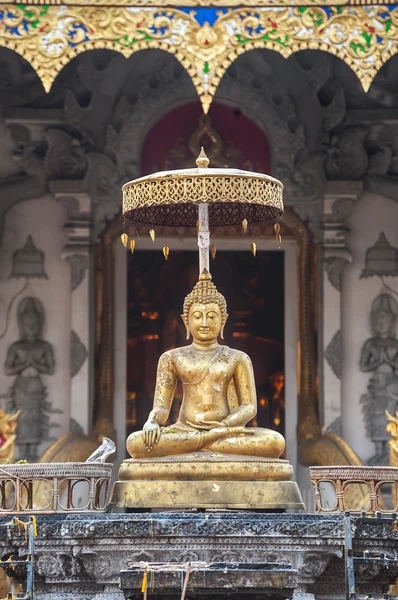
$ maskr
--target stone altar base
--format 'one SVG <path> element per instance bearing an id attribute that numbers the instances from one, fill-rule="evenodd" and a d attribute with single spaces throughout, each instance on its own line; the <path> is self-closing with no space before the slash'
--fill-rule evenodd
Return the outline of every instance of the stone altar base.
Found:
<path id="1" fill-rule="evenodd" d="M 188 583 L 186 600 L 239 600 L 243 598 L 279 600 L 291 598 L 295 600 L 345 600 L 344 515 L 237 513 L 229 512 L 177 512 L 126 514 L 38 515 L 37 520 L 37 534 L 34 551 L 34 600 L 143 600 L 141 590 L 143 565 L 162 565 L 152 580 L 148 576 L 148 600 L 180 600 L 182 576 L 178 565 L 198 562 L 207 564 Z M 366 518 L 359 528 L 353 518 L 354 552 L 375 551 L 391 555 L 396 551 L 398 536 L 392 523 L 380 525 Z M 397 578 L 397 569 L 387 569 L 381 564 L 357 569 L 356 575 L 357 593 L 380 597 Z M 28 551 L 24 529 L 16 527 L 9 532 L 10 515 L 0 518 L 0 557 L 5 561 L 10 555 L 24 557 Z M 18 567 L 18 577 L 23 580 L 25 569 Z M 28 517 L 19 515 L 23 521 Z"/>
<path id="2" fill-rule="evenodd" d="M 292 465 L 287 460 L 220 454 L 203 451 L 197 453 L 160 458 L 124 460 L 119 471 L 119 480 L 115 483 L 111 500 L 111 508 L 178 509 L 198 508 L 217 509 L 305 509 L 297 484 L 291 480 L 293 473 Z"/>

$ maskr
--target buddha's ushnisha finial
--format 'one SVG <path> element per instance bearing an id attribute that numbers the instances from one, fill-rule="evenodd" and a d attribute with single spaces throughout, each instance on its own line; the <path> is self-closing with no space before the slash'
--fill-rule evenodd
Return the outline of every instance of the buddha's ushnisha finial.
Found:
<path id="1" fill-rule="evenodd" d="M 202 147 L 199 155 L 196 161 L 198 168 L 207 168 L 210 162 L 204 151 L 204 148 Z"/>
<path id="2" fill-rule="evenodd" d="M 192 305 L 196 303 L 201 304 L 215 303 L 219 306 L 222 318 L 222 324 L 221 337 L 223 340 L 223 328 L 228 316 L 227 311 L 227 306 L 225 298 L 217 289 L 215 285 L 212 281 L 212 276 L 206 268 L 202 270 L 199 280 L 194 287 L 191 293 L 187 295 L 184 301 L 182 318 L 187 329 L 187 340 L 189 337 L 189 331 L 188 326 L 189 312 Z"/>

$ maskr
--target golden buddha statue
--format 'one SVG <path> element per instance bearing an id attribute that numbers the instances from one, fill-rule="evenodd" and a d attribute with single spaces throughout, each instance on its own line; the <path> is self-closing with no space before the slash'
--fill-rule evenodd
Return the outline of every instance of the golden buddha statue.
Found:
<path id="1" fill-rule="evenodd" d="M 127 451 L 134 458 L 170 456 L 203 450 L 220 453 L 255 456 L 269 458 L 279 458 L 285 447 L 285 441 L 282 435 L 274 431 L 260 428 L 245 428 L 246 424 L 255 417 L 257 410 L 256 388 L 251 360 L 245 353 L 217 343 L 218 335 L 223 339 L 223 332 L 228 316 L 225 298 L 217 290 L 208 272 L 204 270 L 193 290 L 185 299 L 182 317 L 187 331 L 187 340 L 192 333 L 193 343 L 188 346 L 171 350 L 163 354 L 159 359 L 153 409 L 142 431 L 131 434 L 127 440 Z M 168 419 L 178 378 L 182 381 L 184 393 L 178 421 L 169 427 L 163 427 Z"/>
<path id="2" fill-rule="evenodd" d="M 286 445 L 282 435 L 272 430 L 245 426 L 255 417 L 257 410 L 256 389 L 251 359 L 244 353 L 218 343 L 228 317 L 226 300 L 217 290 L 208 271 L 204 269 L 192 292 L 185 298 L 182 317 L 187 333 L 187 340 L 192 333 L 193 344 L 165 352 L 159 360 L 153 408 L 142 430 L 131 434 L 127 440 L 127 449 L 132 458 L 124 461 L 119 471 L 119 481 L 115 483 L 111 505 L 115 507 L 180 508 L 202 507 L 223 508 L 304 508 L 296 482 L 290 481 L 293 471 L 289 461 L 279 459 Z M 177 423 L 166 427 L 178 379 L 183 383 L 183 398 Z"/>

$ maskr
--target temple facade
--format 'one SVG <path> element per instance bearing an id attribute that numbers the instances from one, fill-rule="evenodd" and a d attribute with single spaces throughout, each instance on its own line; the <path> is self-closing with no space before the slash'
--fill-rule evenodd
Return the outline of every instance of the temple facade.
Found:
<path id="1" fill-rule="evenodd" d="M 47 5 L 0 4 L 0 147 L 0 399 L 2 408 L 21 412 L 16 441 L 17 458 L 35 461 L 50 448 L 59 459 L 85 460 L 84 436 L 115 438 L 118 464 L 124 459 L 127 434 L 141 427 L 152 400 L 157 360 L 162 351 L 182 344 L 181 302 L 197 276 L 196 231 L 156 229 L 153 241 L 144 227 L 138 227 L 134 255 L 122 246 L 121 184 L 152 171 L 191 167 L 202 145 L 213 166 L 244 168 L 273 175 L 284 183 L 285 216 L 280 220 L 282 244 L 279 250 L 272 227 L 218 228 L 210 233 L 217 253 L 212 263 L 213 278 L 230 300 L 227 338 L 253 358 L 259 401 L 258 424 L 277 428 L 287 439 L 286 457 L 292 462 L 305 502 L 312 507 L 312 492 L 307 466 L 314 464 L 390 464 L 386 409 L 393 417 L 398 410 L 398 227 L 398 104 L 397 7 L 338 3 L 332 6 L 243 6 L 175 6 L 171 8 L 136 6 L 81 6 L 77 3 Z M 28 370 L 33 356 L 41 364 L 40 373 Z M 83 441 L 72 449 L 68 441 L 77 433 Z M 165 245 L 171 249 L 167 262 L 161 251 Z M 257 257 L 249 252 L 255 238 Z"/>

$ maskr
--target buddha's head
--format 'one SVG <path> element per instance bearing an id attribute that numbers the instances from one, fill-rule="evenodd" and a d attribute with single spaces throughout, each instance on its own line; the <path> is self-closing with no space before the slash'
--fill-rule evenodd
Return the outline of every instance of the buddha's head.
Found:
<path id="1" fill-rule="evenodd" d="M 212 277 L 208 271 L 204 269 L 201 274 L 199 280 L 194 287 L 191 293 L 185 298 L 182 317 L 186 330 L 188 340 L 191 333 L 194 340 L 205 342 L 209 342 L 217 339 L 220 334 L 223 340 L 223 330 L 228 317 L 226 301 L 223 295 L 219 293 L 214 283 L 211 282 Z"/>

